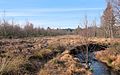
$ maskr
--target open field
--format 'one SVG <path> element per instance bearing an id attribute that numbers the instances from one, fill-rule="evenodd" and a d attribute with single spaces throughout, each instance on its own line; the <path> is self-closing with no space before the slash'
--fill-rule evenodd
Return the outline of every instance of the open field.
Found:
<path id="1" fill-rule="evenodd" d="M 3 75 L 74 75 L 78 74 L 83 75 L 90 75 L 92 74 L 90 70 L 85 67 L 85 65 L 82 65 L 71 53 L 70 55 L 70 50 L 75 47 L 78 46 L 85 44 L 86 42 L 84 38 L 77 35 L 68 35 L 64 36 L 48 37 L 29 38 L 19 39 L 4 39 L 0 40 L 0 74 Z M 111 43 L 111 39 L 97 38 L 89 38 L 88 40 L 89 42 L 93 42 L 103 44 L 107 43 L 108 44 L 113 44 L 112 47 L 108 48 L 105 50 L 96 52 L 96 56 L 100 61 L 104 62 L 109 66 L 118 71 L 120 70 L 119 66 L 120 62 L 119 63 L 120 55 L 119 49 L 120 45 L 120 39 L 113 39 Z M 110 53 L 113 52 L 115 53 Z"/>
<path id="2" fill-rule="evenodd" d="M 0 75 L 120 75 L 120 0 L 11 0 L 9 1 L 5 0 L 1 0 L 0 3 Z"/>

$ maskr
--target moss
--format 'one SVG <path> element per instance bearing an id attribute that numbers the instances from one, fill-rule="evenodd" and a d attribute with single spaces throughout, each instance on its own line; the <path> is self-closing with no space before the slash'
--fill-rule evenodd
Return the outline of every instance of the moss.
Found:
<path id="1" fill-rule="evenodd" d="M 113 61 L 112 59 L 108 58 L 107 62 L 108 60 L 108 64 L 110 64 L 111 65 Z"/>

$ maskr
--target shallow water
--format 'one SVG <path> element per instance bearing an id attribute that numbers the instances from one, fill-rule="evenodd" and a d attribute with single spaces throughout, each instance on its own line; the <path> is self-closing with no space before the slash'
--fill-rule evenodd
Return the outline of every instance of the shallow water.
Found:
<path id="1" fill-rule="evenodd" d="M 101 62 L 92 60 L 90 68 L 92 69 L 93 73 L 93 75 L 111 75 L 109 69 L 106 67 L 108 66 L 106 66 L 102 63 Z"/>
<path id="2" fill-rule="evenodd" d="M 105 64 L 95 59 L 95 57 L 94 57 L 94 53 L 92 53 L 89 55 L 89 65 L 91 70 L 92 70 L 93 73 L 93 75 L 111 75 L 110 71 L 109 70 L 108 67 Z M 78 54 L 77 57 L 80 59 L 80 61 L 83 61 L 81 63 L 85 62 L 85 60 L 84 60 L 85 59 L 85 56 L 81 54 Z M 83 58 L 84 58 L 84 59 Z"/>

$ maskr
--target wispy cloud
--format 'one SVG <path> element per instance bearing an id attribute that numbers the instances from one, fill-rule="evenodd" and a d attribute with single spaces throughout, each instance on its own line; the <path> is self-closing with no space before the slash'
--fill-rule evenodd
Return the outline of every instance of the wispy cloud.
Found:
<path id="1" fill-rule="evenodd" d="M 38 8 L 40 9 L 6 9 L 6 16 L 39 16 L 40 14 L 47 13 L 61 13 L 70 12 L 68 13 L 73 12 L 77 12 L 82 11 L 86 12 L 93 11 L 99 11 L 104 9 L 102 8 L 40 8 L 42 9 Z M 1 11 L 1 15 L 3 13 L 2 10 L 3 9 L 0 9 Z"/>
<path id="2" fill-rule="evenodd" d="M 73 11 L 83 11 L 96 10 L 103 10 L 103 8 L 40 8 L 38 9 L 6 9 L 9 11 L 29 11 L 34 12 L 32 11 L 37 12 L 60 12 Z"/>
<path id="3" fill-rule="evenodd" d="M 16 23 L 18 23 L 24 26 L 26 20 L 28 20 L 34 24 L 36 25 L 34 26 L 47 27 L 50 25 L 54 28 L 54 27 L 58 28 L 57 27 L 59 28 L 63 26 L 64 28 L 65 26 L 68 27 L 72 26 L 75 27 L 72 25 L 76 25 L 77 26 L 82 19 L 85 14 L 86 11 L 89 19 L 90 18 L 91 20 L 91 16 L 93 18 L 97 16 L 98 18 L 99 16 L 100 11 L 104 10 L 102 9 L 104 8 L 46 8 L 42 9 L 44 8 L 40 8 L 38 9 L 6 9 L 6 17 L 10 18 L 14 18 L 16 21 Z M 0 11 L 0 15 L 3 15 L 3 11 L 4 10 L 0 9 L 1 13 Z M 97 14 L 96 12 L 97 10 Z"/>

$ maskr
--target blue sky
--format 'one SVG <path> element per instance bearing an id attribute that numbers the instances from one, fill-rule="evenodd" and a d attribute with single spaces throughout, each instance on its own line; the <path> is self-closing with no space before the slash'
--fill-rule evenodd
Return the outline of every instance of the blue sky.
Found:
<path id="1" fill-rule="evenodd" d="M 99 25 L 100 21 L 99 19 L 102 14 L 102 13 L 105 8 L 105 0 L 0 0 L 0 13 L 1 17 L 3 16 L 3 12 L 5 9 L 6 13 L 6 19 L 10 21 L 13 18 L 16 23 L 20 23 L 22 27 L 27 21 L 28 21 L 32 22 L 36 27 L 40 26 L 41 27 L 47 28 L 48 26 L 52 28 L 76 28 L 79 24 L 82 28 L 83 27 L 82 22 L 83 24 L 84 19 L 83 19 L 86 14 L 88 17 L 89 22 L 92 22 L 92 20 L 96 19 L 96 20 Z"/>

